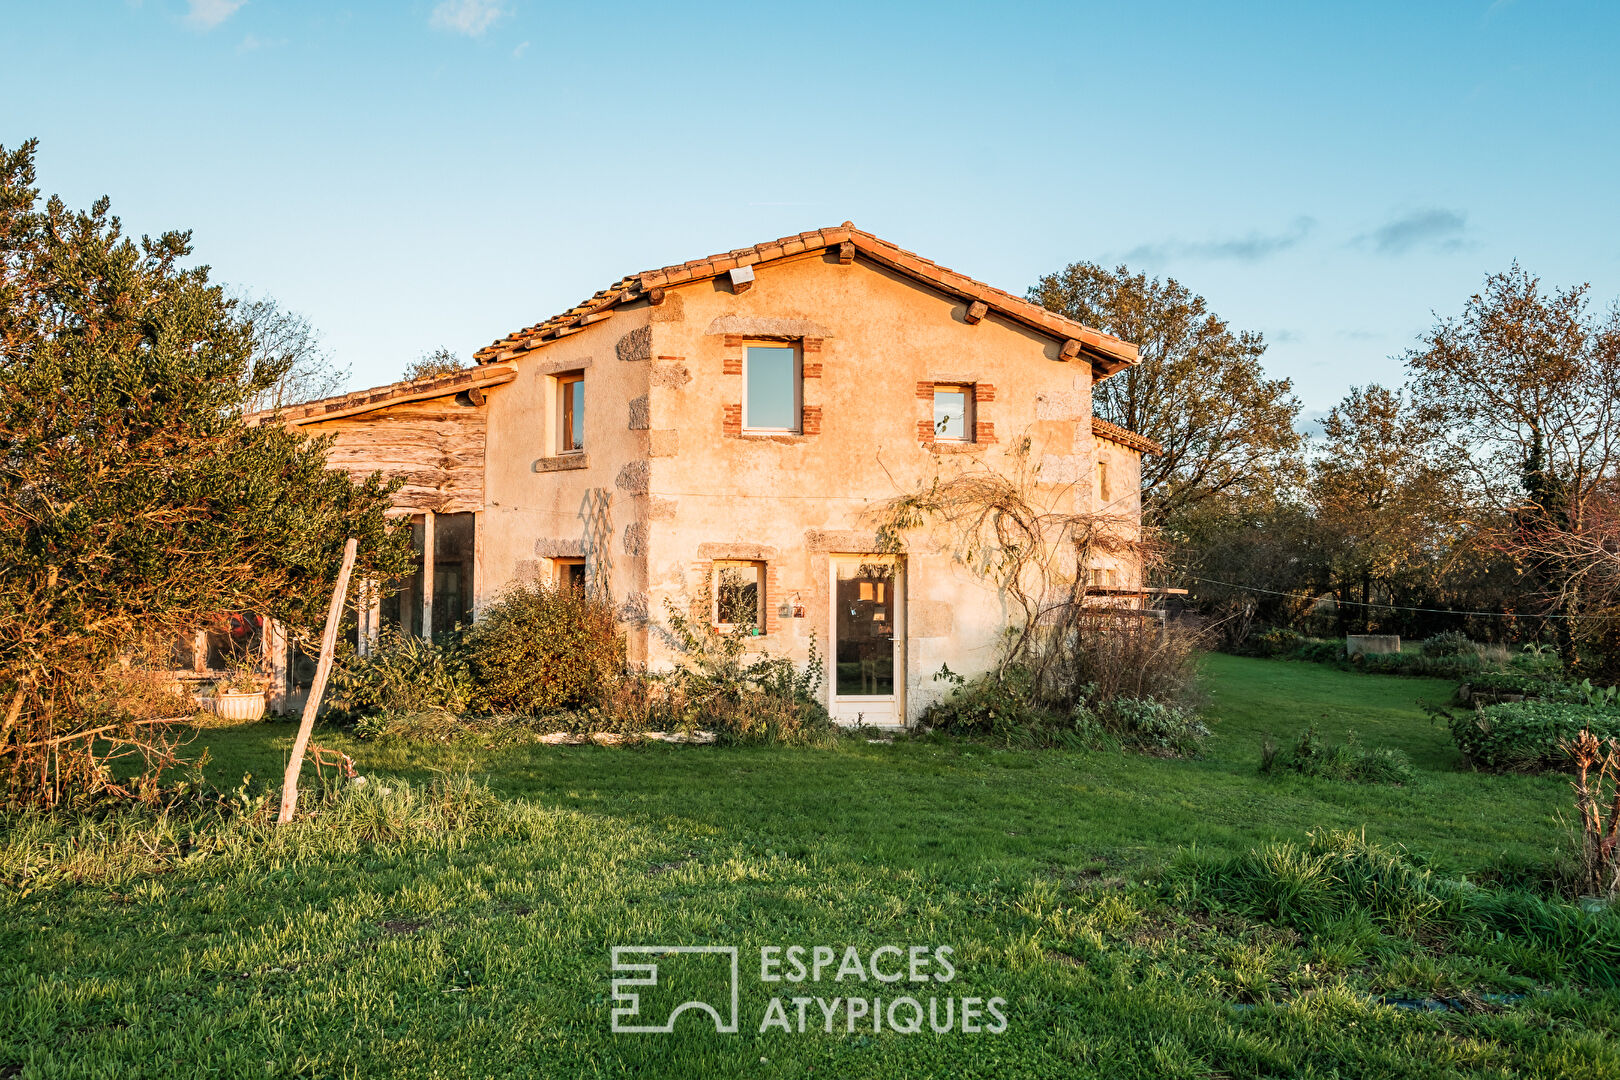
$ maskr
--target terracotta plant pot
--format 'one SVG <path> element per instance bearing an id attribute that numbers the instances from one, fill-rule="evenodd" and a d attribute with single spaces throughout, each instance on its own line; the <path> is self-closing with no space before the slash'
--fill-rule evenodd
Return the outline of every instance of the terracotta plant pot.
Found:
<path id="1" fill-rule="evenodd" d="M 266 710 L 265 696 L 263 691 L 250 692 L 216 691 L 210 702 L 212 711 L 223 719 L 239 721 L 255 721 L 263 718 Z"/>

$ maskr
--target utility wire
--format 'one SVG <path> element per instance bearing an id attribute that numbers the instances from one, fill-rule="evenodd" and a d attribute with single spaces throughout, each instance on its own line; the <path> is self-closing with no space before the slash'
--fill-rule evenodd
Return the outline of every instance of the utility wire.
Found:
<path id="1" fill-rule="evenodd" d="M 1333 602 L 1337 605 L 1381 610 L 1516 619 L 1546 619 L 1611 618 L 1615 616 L 1585 616 L 1562 614 L 1535 615 L 1502 612 L 1423 608 L 1389 604 L 1378 604 L 1339 600 L 1335 598 Z M 1281 592 L 1188 575 L 1193 580 L 1253 593 L 1258 593 L 1315 603 L 1320 597 Z"/>

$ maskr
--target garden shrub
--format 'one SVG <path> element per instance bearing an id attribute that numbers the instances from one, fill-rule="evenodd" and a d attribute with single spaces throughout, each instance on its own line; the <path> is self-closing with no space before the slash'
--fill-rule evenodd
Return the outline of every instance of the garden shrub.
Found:
<path id="1" fill-rule="evenodd" d="M 1510 942 L 1577 976 L 1611 988 L 1620 983 L 1620 906 L 1588 911 L 1577 905 L 1515 889 L 1484 888 L 1470 882 L 1439 876 L 1402 848 L 1383 848 L 1352 832 L 1311 832 L 1307 846 L 1275 842 L 1234 857 L 1220 858 L 1185 850 L 1173 860 L 1160 882 L 1168 898 L 1177 905 L 1229 911 L 1282 924 L 1308 934 L 1321 935 L 1346 918 L 1365 918 L 1382 931 L 1405 935 Z"/>
<path id="2" fill-rule="evenodd" d="M 1111 745 L 1167 756 L 1190 756 L 1198 752 L 1211 732 L 1191 707 L 1155 699 L 1124 696 L 1104 699 L 1094 686 L 1081 687 L 1076 702 L 1065 710 L 1033 700 L 1029 688 L 1029 673 L 1015 666 L 1000 674 L 991 672 L 970 680 L 944 666 L 934 677 L 953 686 L 948 695 L 930 706 L 923 716 L 923 724 L 946 732 L 990 737 L 1007 744 L 1025 747 L 1098 748 Z"/>
<path id="3" fill-rule="evenodd" d="M 1561 695 L 1574 692 L 1565 681 L 1543 674 L 1533 674 L 1521 672 L 1483 672 L 1467 680 L 1472 692 L 1476 694 L 1517 694 L 1547 700 L 1561 700 Z"/>
<path id="4" fill-rule="evenodd" d="M 413 713 L 442 710 L 452 714 L 465 710 L 474 694 L 474 680 L 459 641 L 437 644 L 386 626 L 367 655 L 361 656 L 350 643 L 341 643 L 328 682 L 326 707 L 354 718 L 391 713 Z"/>
<path id="5" fill-rule="evenodd" d="M 1260 771 L 1267 775 L 1278 769 L 1287 769 L 1304 775 L 1348 782 L 1405 784 L 1415 776 L 1415 771 L 1405 752 L 1391 748 L 1368 748 L 1361 746 L 1355 732 L 1348 732 L 1344 744 L 1333 744 L 1322 738 L 1316 725 L 1312 724 L 1299 735 L 1290 749 L 1279 752 L 1274 742 L 1268 738 L 1263 747 Z"/>
<path id="6" fill-rule="evenodd" d="M 1106 735 L 1099 718 L 1082 702 L 1066 712 L 1034 702 L 1029 671 L 1015 665 L 998 676 L 992 672 L 970 680 L 943 665 L 933 678 L 952 687 L 947 696 L 932 703 L 921 718 L 924 726 L 954 734 L 986 736 L 1008 744 L 1033 747 L 1067 746 L 1073 748 L 1095 747 Z"/>
<path id="7" fill-rule="evenodd" d="M 580 589 L 557 588 L 545 583 L 525 582 L 510 586 L 465 635 L 465 656 L 478 686 L 474 704 L 480 711 L 537 715 L 582 707 L 599 701 L 624 669 L 624 646 L 611 604 Z"/>
<path id="8" fill-rule="evenodd" d="M 1620 710 L 1573 704 L 1527 701 L 1499 704 L 1446 714 L 1452 737 L 1465 758 L 1476 767 L 1497 771 L 1531 771 L 1565 768 L 1569 762 L 1563 746 L 1585 729 L 1600 739 L 1620 738 Z"/>
<path id="9" fill-rule="evenodd" d="M 1499 667 L 1479 651 L 1472 651 L 1449 656 L 1430 656 L 1420 652 L 1381 654 L 1360 654 L 1350 660 L 1353 666 L 1368 673 L 1422 677 L 1462 678 L 1488 670 L 1495 670 Z"/>
<path id="10" fill-rule="evenodd" d="M 1300 660 L 1319 663 L 1334 663 L 1345 659 L 1345 641 L 1341 639 L 1308 639 L 1303 641 L 1294 652 L 1293 657 Z"/>
<path id="11" fill-rule="evenodd" d="M 1457 656 L 1471 649 L 1473 644 L 1464 633 L 1457 631 L 1443 631 L 1423 641 L 1420 647 L 1422 655 L 1429 657 L 1448 657 Z"/>
<path id="12" fill-rule="evenodd" d="M 654 732 L 706 730 L 728 743 L 814 744 L 831 740 L 838 730 L 818 697 L 823 665 L 812 636 L 806 665 L 801 669 L 789 658 L 749 652 L 750 635 L 726 632 L 668 602 L 666 639 L 678 652 L 677 666 L 668 672 L 630 671 L 603 682 L 602 692 L 583 708 L 550 716 L 531 724 L 531 730 L 580 734 L 604 732 L 625 735 Z M 707 612 L 707 603 L 693 606 Z"/>
<path id="13" fill-rule="evenodd" d="M 1200 750 L 1211 732 L 1194 711 L 1184 706 L 1150 699 L 1122 697 L 1105 703 L 1098 711 L 1106 730 L 1115 735 L 1126 745 L 1146 752 L 1168 756 L 1192 756 Z"/>
<path id="14" fill-rule="evenodd" d="M 1299 632 L 1283 627 L 1272 627 L 1256 634 L 1251 639 L 1255 650 L 1259 655 L 1274 657 L 1294 653 L 1306 639 Z"/>

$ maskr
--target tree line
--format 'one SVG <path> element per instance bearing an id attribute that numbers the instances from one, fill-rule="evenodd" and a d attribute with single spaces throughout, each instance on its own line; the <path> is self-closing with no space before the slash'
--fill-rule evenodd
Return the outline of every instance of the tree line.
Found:
<path id="1" fill-rule="evenodd" d="M 1404 353 L 1404 384 L 1356 386 L 1322 419 L 1320 436 L 1307 438 L 1300 426 L 1301 404 L 1289 379 L 1266 376 L 1261 334 L 1235 330 L 1183 284 L 1081 261 L 1038 281 L 1029 297 L 1052 310 L 1139 344 L 1142 363 L 1096 386 L 1094 412 L 1160 442 L 1166 452 L 1143 463 L 1144 516 L 1170 551 L 1166 584 L 1188 586 L 1192 603 L 1236 642 L 1259 626 L 1277 625 L 1321 633 L 1382 632 L 1419 636 L 1459 629 L 1481 640 L 1555 642 L 1570 669 L 1620 675 L 1620 308 L 1594 304 L 1589 286 L 1550 287 L 1519 264 L 1489 275 L 1456 315 L 1444 315 Z"/>

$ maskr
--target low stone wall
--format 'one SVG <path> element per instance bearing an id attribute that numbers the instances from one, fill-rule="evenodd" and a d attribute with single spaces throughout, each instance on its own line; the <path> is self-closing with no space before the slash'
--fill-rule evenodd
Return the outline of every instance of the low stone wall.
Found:
<path id="1" fill-rule="evenodd" d="M 1346 637 L 1346 656 L 1351 657 L 1362 654 L 1393 654 L 1401 652 L 1401 638 L 1397 635 L 1351 635 Z"/>

